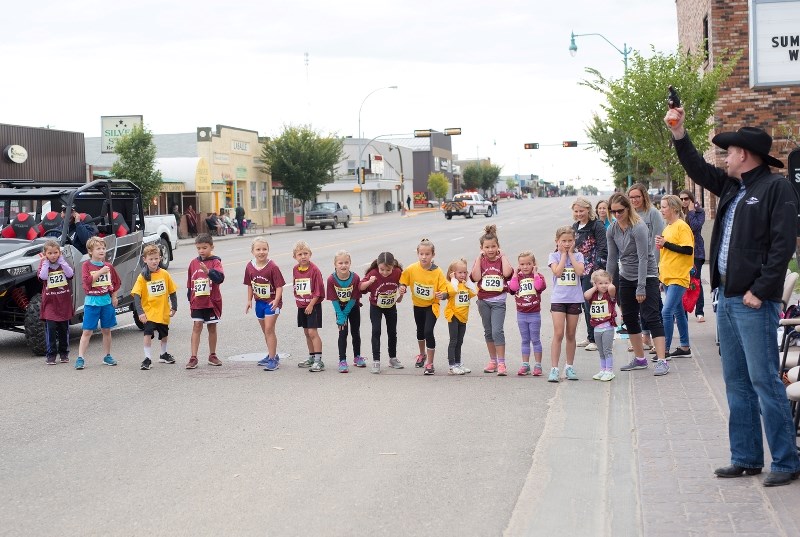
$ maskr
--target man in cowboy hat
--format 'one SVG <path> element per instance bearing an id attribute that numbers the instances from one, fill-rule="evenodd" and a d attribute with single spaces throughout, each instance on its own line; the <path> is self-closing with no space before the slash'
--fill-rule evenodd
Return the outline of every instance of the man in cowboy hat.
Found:
<path id="1" fill-rule="evenodd" d="M 786 268 L 795 250 L 797 203 L 791 184 L 781 175 L 772 173 L 769 166 L 782 168 L 784 163 L 769 155 L 772 139 L 764 130 L 751 127 L 717 134 L 711 142 L 727 151 L 725 171 L 705 162 L 695 149 L 684 128 L 684 109 L 671 108 L 664 118 L 672 133 L 678 158 L 690 178 L 719 197 L 711 244 L 711 285 L 719 288 L 717 320 L 724 379 L 730 412 L 729 435 L 732 465 L 714 470 L 717 476 L 730 478 L 760 474 L 763 464 L 762 420 L 772 458 L 771 472 L 764 481 L 765 486 L 786 485 L 800 476 L 800 461 L 795 443 L 795 432 L 789 403 L 779 376 L 779 353 L 776 334 Z"/>

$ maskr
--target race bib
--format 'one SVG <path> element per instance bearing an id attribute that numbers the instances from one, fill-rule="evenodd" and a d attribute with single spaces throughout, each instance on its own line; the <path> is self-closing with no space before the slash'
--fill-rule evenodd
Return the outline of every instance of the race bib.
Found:
<path id="1" fill-rule="evenodd" d="M 150 296 L 155 297 L 164 295 L 166 292 L 166 282 L 162 280 L 157 281 L 151 281 L 147 283 L 147 289 Z"/>
<path id="2" fill-rule="evenodd" d="M 461 291 L 456 294 L 455 303 L 456 307 L 461 307 L 469 305 L 469 292 Z"/>
<path id="3" fill-rule="evenodd" d="M 271 288 L 270 284 L 251 281 L 251 285 L 253 290 L 254 295 L 258 298 L 263 299 L 268 299 L 271 295 Z"/>
<path id="4" fill-rule="evenodd" d="M 396 293 L 385 293 L 383 294 L 377 294 L 376 299 L 376 305 L 381 308 L 390 308 L 395 305 L 397 296 Z"/>
<path id="5" fill-rule="evenodd" d="M 193 281 L 194 291 L 195 296 L 210 296 L 211 290 L 211 283 L 209 279 L 205 278 L 201 278 Z"/>
<path id="6" fill-rule="evenodd" d="M 295 294 L 298 296 L 305 296 L 311 294 L 311 278 L 299 278 L 295 280 L 294 285 Z"/>
<path id="7" fill-rule="evenodd" d="M 484 291 L 495 292 L 499 292 L 503 291 L 504 285 L 504 280 L 501 276 L 497 275 L 485 275 L 481 281 L 481 287 Z"/>
<path id="8" fill-rule="evenodd" d="M 68 284 L 67 279 L 63 271 L 59 270 L 50 272 L 49 272 L 48 276 L 48 280 L 47 289 L 53 289 L 66 286 Z"/>
<path id="9" fill-rule="evenodd" d="M 333 286 L 336 292 L 337 298 L 340 302 L 349 302 L 352 295 L 353 287 L 352 285 L 348 287 L 341 287 Z"/>
<path id="10" fill-rule="evenodd" d="M 537 294 L 534 285 L 534 278 L 526 278 L 519 281 L 519 289 L 517 293 L 518 296 L 536 296 Z"/>
<path id="11" fill-rule="evenodd" d="M 413 285 L 413 295 L 418 298 L 424 300 L 429 300 L 433 299 L 433 286 L 427 285 L 423 285 L 419 283 L 415 282 Z"/>
<path id="12" fill-rule="evenodd" d="M 98 275 L 96 280 L 92 282 L 92 287 L 103 287 L 111 285 L 111 277 L 110 272 L 104 274 Z"/>
<path id="13" fill-rule="evenodd" d="M 590 305 L 590 317 L 594 319 L 601 319 L 609 317 L 610 311 L 609 304 L 607 300 L 599 300 L 595 301 L 592 301 Z"/>
<path id="14" fill-rule="evenodd" d="M 558 285 L 567 286 L 573 286 L 577 285 L 577 276 L 573 267 L 565 267 L 557 283 Z"/>

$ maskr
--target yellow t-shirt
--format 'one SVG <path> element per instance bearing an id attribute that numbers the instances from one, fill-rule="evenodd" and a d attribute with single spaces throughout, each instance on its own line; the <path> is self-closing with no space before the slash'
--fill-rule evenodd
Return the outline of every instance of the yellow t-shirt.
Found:
<path id="1" fill-rule="evenodd" d="M 659 279 L 665 285 L 679 285 L 688 288 L 690 281 L 690 272 L 694 263 L 694 255 L 680 254 L 666 248 L 660 248 Z M 694 237 L 690 227 L 685 221 L 679 219 L 665 227 L 662 233 L 665 241 L 680 246 L 694 246 Z"/>
<path id="2" fill-rule="evenodd" d="M 177 290 L 175 283 L 168 272 L 165 269 L 161 269 L 150 275 L 150 281 L 145 280 L 144 276 L 140 274 L 137 279 L 131 293 L 140 296 L 143 309 L 148 321 L 163 324 L 169 324 L 170 320 L 169 314 L 171 307 L 169 296 Z"/>
<path id="3" fill-rule="evenodd" d="M 439 301 L 435 296 L 436 293 L 445 292 L 452 293 L 453 290 L 441 269 L 437 267 L 431 270 L 424 270 L 417 261 L 405 268 L 400 277 L 400 284 L 407 286 L 407 291 L 411 296 L 413 305 L 421 307 L 432 306 L 434 315 L 438 317 L 440 312 Z"/>
<path id="4" fill-rule="evenodd" d="M 450 295 L 444 313 L 445 319 L 450 322 L 454 315 L 461 323 L 466 323 L 468 319 L 470 303 L 470 299 L 476 296 L 476 293 L 469 289 L 464 282 L 459 282 L 457 290 L 453 290 L 452 283 L 450 286 Z"/>

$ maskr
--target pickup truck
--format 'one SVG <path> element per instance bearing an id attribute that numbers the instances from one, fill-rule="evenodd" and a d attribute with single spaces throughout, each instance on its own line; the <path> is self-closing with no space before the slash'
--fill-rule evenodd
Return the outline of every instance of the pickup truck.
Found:
<path id="1" fill-rule="evenodd" d="M 341 224 L 348 229 L 352 216 L 346 205 L 342 206 L 337 202 L 316 202 L 305 215 L 305 224 L 306 230 L 310 230 L 317 226 L 323 229 L 327 226 L 334 228 Z"/>
<path id="2" fill-rule="evenodd" d="M 442 210 L 446 219 L 451 219 L 453 215 L 462 215 L 467 218 L 471 218 L 476 214 L 482 214 L 490 218 L 493 214 L 492 203 L 488 200 L 484 199 L 480 194 L 474 193 L 462 193 L 454 196 L 452 200 L 447 200 L 442 203 Z"/>
<path id="3" fill-rule="evenodd" d="M 174 259 L 173 253 L 178 247 L 178 234 L 177 223 L 173 214 L 167 215 L 153 215 L 145 216 L 145 233 L 158 235 L 159 239 L 157 244 L 161 250 L 161 254 L 162 260 L 161 265 L 163 269 L 168 269 L 170 261 Z"/>

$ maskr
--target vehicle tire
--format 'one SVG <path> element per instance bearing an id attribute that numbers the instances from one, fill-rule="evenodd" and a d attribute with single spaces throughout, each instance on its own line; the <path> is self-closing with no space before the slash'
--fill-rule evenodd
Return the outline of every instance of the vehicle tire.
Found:
<path id="1" fill-rule="evenodd" d="M 144 325 L 139 318 L 139 317 L 134 309 L 132 313 L 133 315 L 133 319 L 135 324 L 139 330 L 143 330 L 144 329 Z"/>
<path id="2" fill-rule="evenodd" d="M 349 226 L 349 216 L 343 223 L 343 227 L 346 228 L 350 227 Z"/>
<path id="3" fill-rule="evenodd" d="M 332 226 L 332 229 L 336 229 L 339 225 L 339 223 L 338 218 L 334 218 L 334 222 Z"/>
<path id="4" fill-rule="evenodd" d="M 491 207 L 489 207 L 485 215 L 488 218 L 493 216 L 493 211 Z"/>
<path id="5" fill-rule="evenodd" d="M 307 225 L 305 226 L 307 231 L 309 231 L 313 230 L 314 225 Z"/>
<path id="6" fill-rule="evenodd" d="M 445 217 L 447 220 L 451 220 L 452 218 L 452 214 L 449 213 L 445 213 Z"/>
<path id="7" fill-rule="evenodd" d="M 466 216 L 467 219 L 469 219 L 473 218 L 474 214 L 474 210 L 473 207 L 470 207 Z"/>
<path id="8" fill-rule="evenodd" d="M 163 237 L 156 243 L 160 250 L 162 259 L 160 265 L 161 269 L 168 270 L 170 264 L 171 256 L 171 246 L 168 240 L 165 240 Z"/>
<path id="9" fill-rule="evenodd" d="M 36 294 L 30 301 L 25 313 L 24 327 L 26 343 L 35 356 L 43 356 L 46 352 L 46 336 L 45 323 L 40 319 L 41 299 L 41 294 Z"/>

